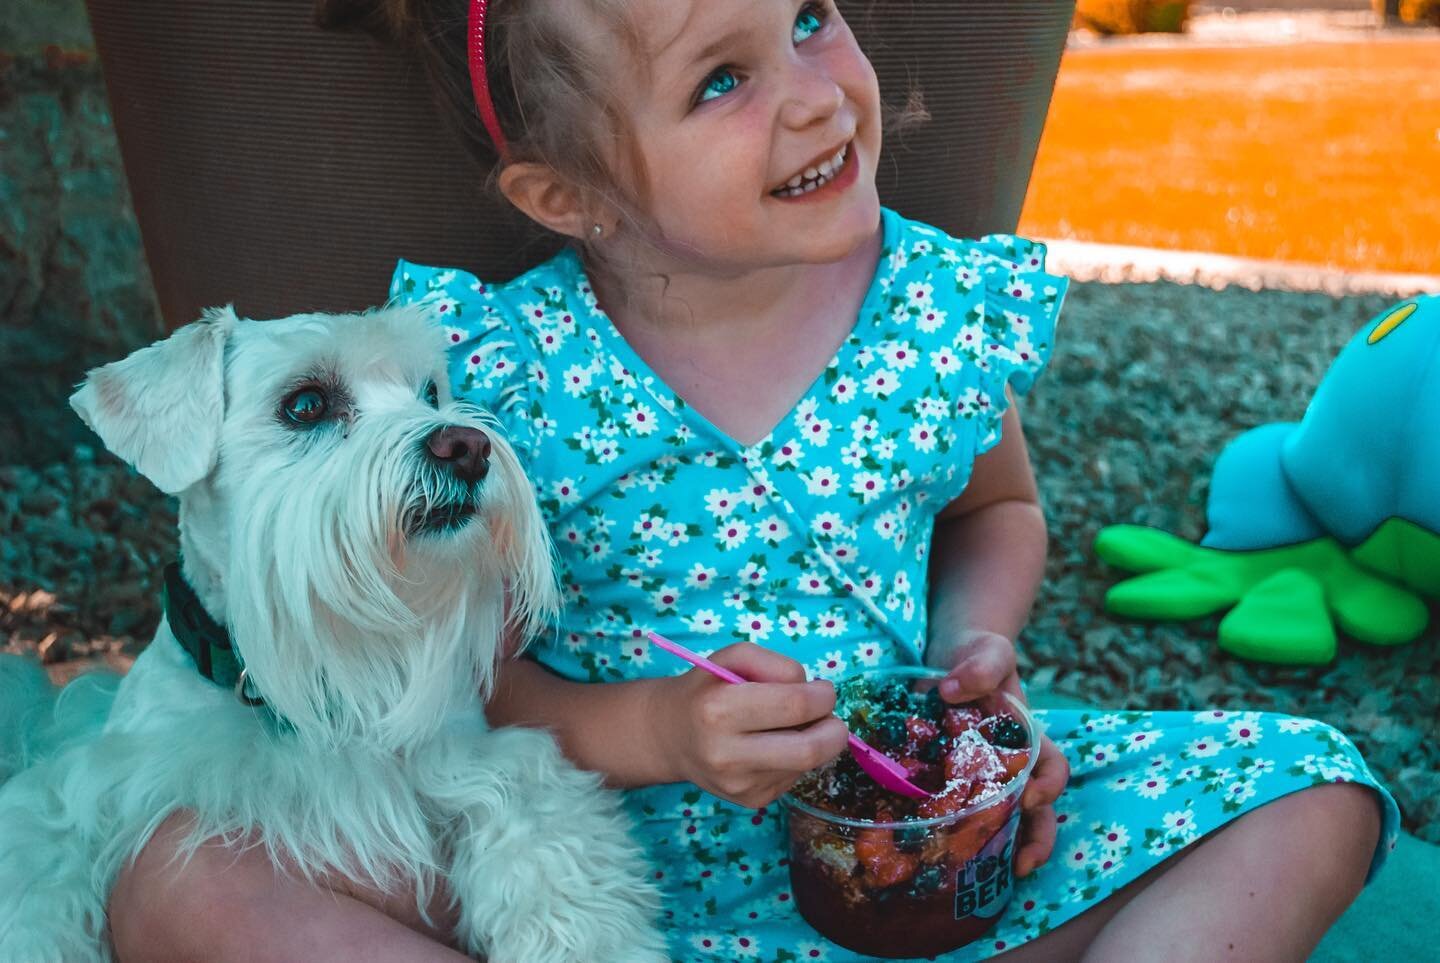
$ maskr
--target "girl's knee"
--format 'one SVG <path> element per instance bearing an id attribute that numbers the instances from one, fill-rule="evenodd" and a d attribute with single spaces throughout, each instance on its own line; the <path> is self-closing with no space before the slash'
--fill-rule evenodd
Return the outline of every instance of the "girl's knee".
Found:
<path id="1" fill-rule="evenodd" d="M 1333 783 L 1309 788 L 1278 801 L 1284 805 L 1284 823 L 1289 849 L 1307 862 L 1316 874 L 1316 885 L 1330 884 L 1346 903 L 1356 895 L 1364 882 L 1378 844 L 1382 825 L 1380 801 L 1375 791 L 1364 784 Z"/>

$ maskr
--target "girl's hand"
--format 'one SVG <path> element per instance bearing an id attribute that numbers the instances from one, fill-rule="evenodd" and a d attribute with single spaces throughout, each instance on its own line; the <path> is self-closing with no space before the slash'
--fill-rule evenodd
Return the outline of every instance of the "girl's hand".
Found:
<path id="1" fill-rule="evenodd" d="M 835 692 L 829 681 L 805 682 L 805 670 L 798 662 L 750 643 L 737 643 L 709 656 L 715 662 L 751 681 L 743 685 L 730 684 L 697 668 L 655 687 L 651 717 L 658 750 L 664 753 L 676 781 L 690 781 L 711 793 L 749 808 L 758 808 L 778 799 L 803 773 L 829 762 L 847 747 L 847 728 L 833 713 Z"/>
<path id="2" fill-rule="evenodd" d="M 1048 860 L 1053 850 L 1057 829 L 1054 803 L 1068 782 L 1070 772 L 1067 760 L 1048 736 L 1041 737 L 1036 764 L 1020 800 L 1024 817 L 1015 856 L 1015 876 L 1025 877 Z M 940 694 L 947 702 L 965 702 L 980 698 L 997 690 L 1005 691 L 1025 702 L 1016 670 L 1016 658 L 1013 642 L 997 633 L 979 631 L 968 634 L 956 645 L 954 667 L 940 683 Z"/>

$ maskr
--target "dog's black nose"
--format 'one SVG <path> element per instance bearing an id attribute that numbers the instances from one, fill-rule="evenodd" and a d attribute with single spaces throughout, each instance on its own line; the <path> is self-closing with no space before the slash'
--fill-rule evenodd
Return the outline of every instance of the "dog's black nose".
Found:
<path id="1" fill-rule="evenodd" d="M 491 441 L 483 431 L 475 428 L 455 426 L 447 426 L 434 431 L 426 440 L 426 448 L 432 458 L 446 467 L 462 480 L 472 484 L 484 479 L 488 470 L 488 460 L 491 450 Z"/>

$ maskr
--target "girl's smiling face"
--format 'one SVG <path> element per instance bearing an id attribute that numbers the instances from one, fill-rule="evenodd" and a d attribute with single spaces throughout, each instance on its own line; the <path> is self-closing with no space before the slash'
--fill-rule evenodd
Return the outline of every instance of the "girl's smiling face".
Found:
<path id="1" fill-rule="evenodd" d="M 880 217 L 875 175 L 881 139 L 881 107 L 875 74 L 831 0 L 640 0 L 630 13 L 642 30 L 644 64 L 623 78 L 628 123 L 644 162 L 644 234 L 669 258 L 725 272 L 799 263 L 826 263 L 839 260 L 875 234 Z"/>

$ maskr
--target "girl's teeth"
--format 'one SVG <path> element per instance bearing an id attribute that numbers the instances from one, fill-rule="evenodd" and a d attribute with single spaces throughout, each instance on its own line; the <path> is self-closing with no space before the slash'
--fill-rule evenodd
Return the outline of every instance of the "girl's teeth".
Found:
<path id="1" fill-rule="evenodd" d="M 800 186 L 803 180 L 803 176 L 798 174 L 797 174 L 788 181 L 786 186 L 792 188 Z"/>
<path id="2" fill-rule="evenodd" d="M 803 177 L 806 179 L 813 179 L 820 175 L 815 167 L 807 167 L 803 173 Z"/>
<path id="3" fill-rule="evenodd" d="M 818 171 L 821 176 L 828 177 L 832 174 L 835 166 L 833 160 L 827 160 L 819 166 Z"/>
<path id="4" fill-rule="evenodd" d="M 796 197 L 815 190 L 827 183 L 843 166 L 848 152 L 848 144 L 831 157 L 816 167 L 806 168 L 803 172 L 792 177 L 783 188 L 777 190 L 775 194 L 785 197 Z"/>

